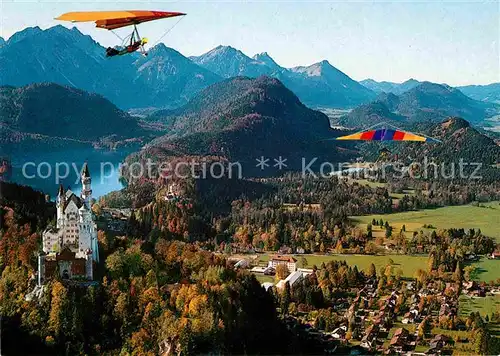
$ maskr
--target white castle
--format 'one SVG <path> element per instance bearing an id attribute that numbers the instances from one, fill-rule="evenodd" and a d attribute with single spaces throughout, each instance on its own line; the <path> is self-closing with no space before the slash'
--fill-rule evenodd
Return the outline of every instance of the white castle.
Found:
<path id="1" fill-rule="evenodd" d="M 99 262 L 97 236 L 97 227 L 91 209 L 91 176 L 86 162 L 81 173 L 82 190 L 79 197 L 69 189 L 65 191 L 61 184 L 56 201 L 57 215 L 56 226 L 47 228 L 43 233 L 43 253 L 39 257 L 39 284 L 42 284 L 46 276 L 52 275 L 58 267 L 61 278 L 72 278 L 78 276 L 93 279 L 93 262 Z"/>

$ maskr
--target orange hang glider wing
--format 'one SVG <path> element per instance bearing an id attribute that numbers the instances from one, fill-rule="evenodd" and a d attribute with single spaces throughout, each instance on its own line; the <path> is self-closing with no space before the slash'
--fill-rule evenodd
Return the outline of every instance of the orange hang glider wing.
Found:
<path id="1" fill-rule="evenodd" d="M 97 27 L 111 30 L 127 26 L 140 24 L 141 23 L 160 19 L 180 16 L 184 16 L 184 13 L 174 12 L 151 11 L 137 10 L 132 10 L 130 11 L 102 11 L 80 12 L 72 12 L 66 13 L 56 18 L 56 20 L 76 22 L 95 22 Z"/>

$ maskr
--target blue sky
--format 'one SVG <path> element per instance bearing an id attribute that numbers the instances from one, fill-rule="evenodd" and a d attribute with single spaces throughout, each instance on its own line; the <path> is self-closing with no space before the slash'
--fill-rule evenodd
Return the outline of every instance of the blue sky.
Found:
<path id="1" fill-rule="evenodd" d="M 1 0 L 0 35 L 5 38 L 27 26 L 49 27 L 59 23 L 52 18 L 69 11 L 131 9 L 146 9 L 180 11 L 189 14 L 161 41 L 187 55 L 199 55 L 220 44 L 234 46 L 250 56 L 266 50 L 281 66 L 309 65 L 324 59 L 356 80 L 368 78 L 400 82 L 412 78 L 453 85 L 484 84 L 500 81 L 500 1 L 445 2 L 441 1 L 395 1 L 391 2 L 343 1 L 147 1 L 138 2 L 126 1 L 10 0 Z M 141 35 L 148 37 L 153 44 L 177 19 L 169 19 L 141 25 Z M 105 30 L 97 29 L 91 24 L 77 24 L 78 28 L 105 46 L 117 44 L 117 37 Z M 129 30 L 121 30 L 120 36 Z"/>

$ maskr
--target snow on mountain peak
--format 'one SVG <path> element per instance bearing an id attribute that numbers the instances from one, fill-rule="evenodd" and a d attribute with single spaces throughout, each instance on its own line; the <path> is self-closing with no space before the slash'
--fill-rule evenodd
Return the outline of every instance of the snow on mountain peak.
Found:
<path id="1" fill-rule="evenodd" d="M 262 52 L 253 56 L 252 58 L 257 61 L 260 62 L 274 70 L 278 69 L 282 69 L 282 67 L 278 65 L 272 57 L 266 52 Z"/>

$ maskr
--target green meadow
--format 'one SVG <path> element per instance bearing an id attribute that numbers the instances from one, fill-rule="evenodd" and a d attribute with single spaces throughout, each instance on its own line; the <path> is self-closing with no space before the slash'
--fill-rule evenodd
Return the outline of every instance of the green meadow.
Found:
<path id="1" fill-rule="evenodd" d="M 471 312 L 479 312 L 484 318 L 487 314 L 490 318 L 493 312 L 500 312 L 500 295 L 495 295 L 478 298 L 474 297 L 470 297 L 466 295 L 461 295 L 459 302 L 459 315 L 465 317 L 471 314 Z"/>
<path id="2" fill-rule="evenodd" d="M 480 261 L 473 263 L 477 268 L 474 274 L 474 279 L 479 281 L 483 281 L 487 283 L 491 281 L 495 281 L 500 278 L 500 260 L 494 260 L 482 257 Z"/>
<path id="3" fill-rule="evenodd" d="M 426 269 L 428 256 L 383 255 L 379 255 L 298 255 L 293 255 L 298 261 L 299 268 L 301 265 L 301 258 L 305 258 L 307 261 L 307 268 L 312 268 L 313 264 L 319 267 L 324 261 L 326 263 L 333 260 L 345 260 L 348 264 L 352 266 L 356 265 L 359 270 L 366 270 L 372 262 L 378 271 L 389 263 L 392 258 L 394 270 L 401 269 L 404 277 L 412 278 L 414 276 L 416 269 Z M 261 263 L 267 262 L 270 255 L 266 254 L 260 256 Z"/>
<path id="4" fill-rule="evenodd" d="M 425 225 L 431 225 L 437 229 L 444 228 L 449 228 L 480 229 L 486 235 L 494 238 L 500 243 L 500 202 L 496 201 L 495 202 L 481 203 L 479 207 L 474 205 L 452 206 L 433 209 L 429 209 L 399 213 L 379 215 L 359 216 L 350 217 L 352 221 L 365 228 L 368 223 L 371 223 L 372 219 L 388 221 L 395 231 L 399 232 L 402 226 L 406 226 L 407 236 L 411 236 L 412 232 L 421 230 L 428 231 L 432 230 L 422 227 Z M 376 236 L 377 230 L 375 226 L 374 235 Z"/>

